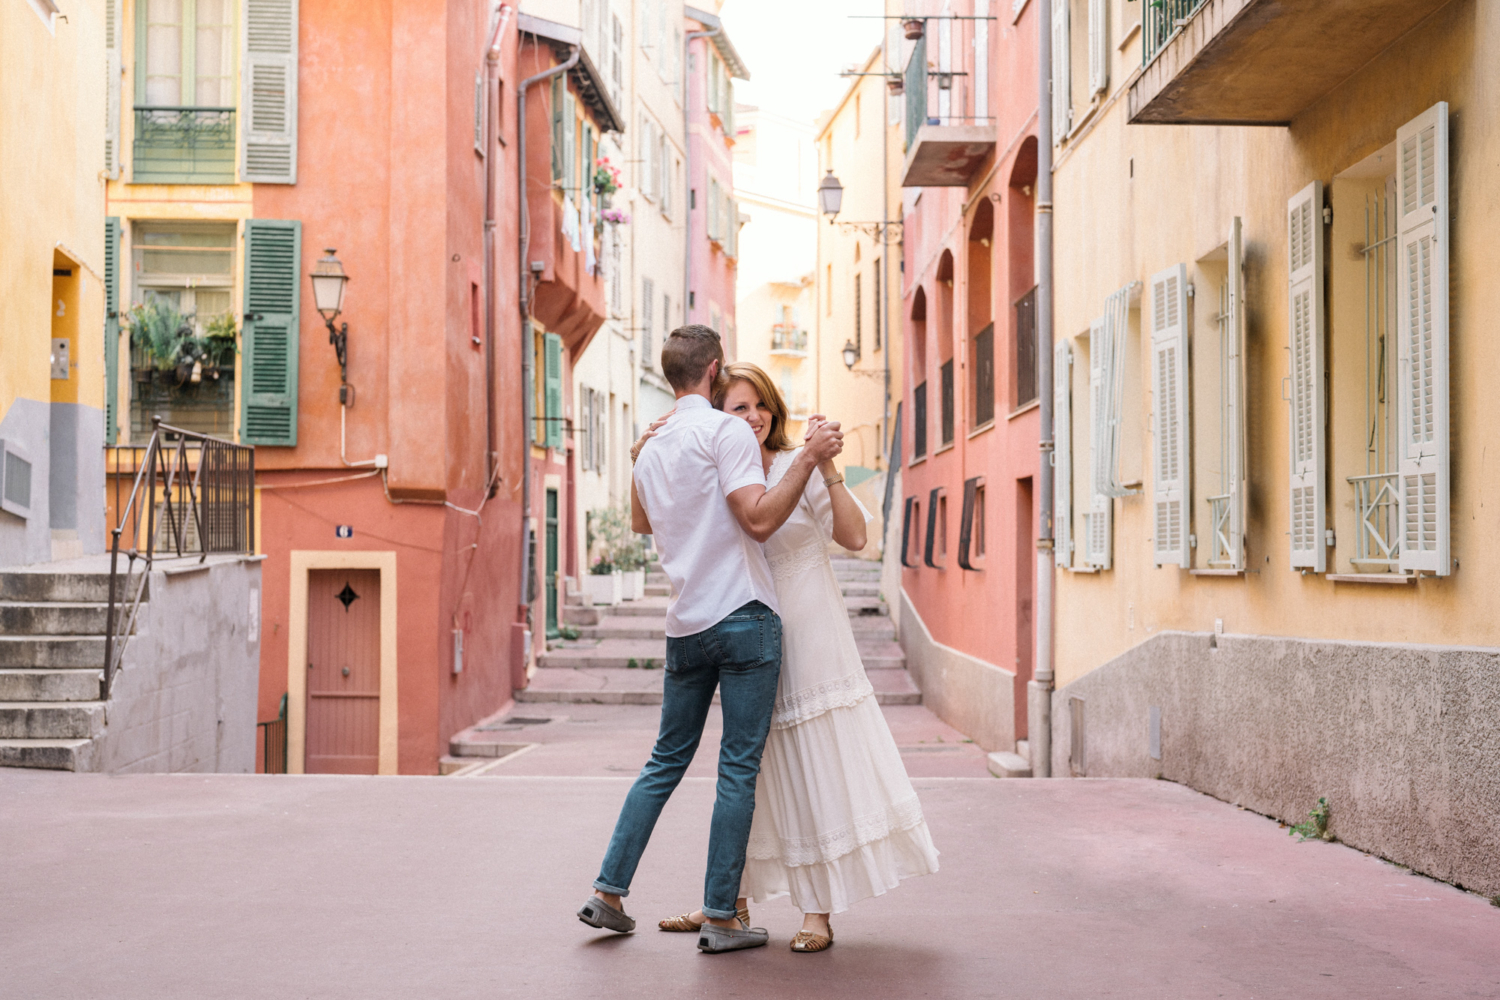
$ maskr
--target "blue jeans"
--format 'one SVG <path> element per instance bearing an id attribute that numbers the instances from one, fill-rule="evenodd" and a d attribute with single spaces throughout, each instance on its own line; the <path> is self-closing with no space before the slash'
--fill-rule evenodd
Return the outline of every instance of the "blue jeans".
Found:
<path id="1" fill-rule="evenodd" d="M 715 804 L 712 817 L 703 909 L 707 916 L 719 919 L 734 918 L 754 806 L 755 786 L 772 717 L 781 663 L 782 628 L 779 616 L 760 601 L 749 602 L 717 624 L 691 636 L 667 639 L 663 703 L 659 735 L 649 760 L 628 792 L 594 888 L 625 897 L 658 816 L 695 755 L 716 687 L 720 687 L 723 725 Z"/>

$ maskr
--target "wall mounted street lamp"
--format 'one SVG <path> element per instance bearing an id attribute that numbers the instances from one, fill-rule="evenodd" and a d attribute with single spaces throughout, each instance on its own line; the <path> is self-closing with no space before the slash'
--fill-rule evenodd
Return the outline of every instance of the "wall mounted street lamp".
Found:
<path id="1" fill-rule="evenodd" d="M 841 184 L 830 167 L 818 188 L 818 194 L 820 209 L 822 213 L 830 218 L 831 223 L 840 211 L 843 191 Z"/>
<path id="2" fill-rule="evenodd" d="M 329 333 L 329 342 L 334 347 L 340 368 L 341 383 L 339 393 L 340 403 L 344 406 L 352 405 L 352 393 L 347 383 L 347 323 L 339 324 L 336 328 L 335 322 L 341 313 L 345 288 L 349 279 L 336 255 L 336 249 L 326 248 L 324 257 L 319 259 L 310 275 L 316 307 L 324 319 Z"/>
<path id="3" fill-rule="evenodd" d="M 860 358 L 860 352 L 852 340 L 847 340 L 841 352 L 843 361 L 847 368 L 851 370 Z"/>
<path id="4" fill-rule="evenodd" d="M 873 240 L 883 245 L 891 245 L 901 241 L 902 225 L 901 221 L 873 222 L 844 221 L 835 219 L 841 208 L 843 189 L 841 184 L 830 167 L 818 188 L 819 206 L 823 214 L 829 218 L 830 225 L 837 224 L 843 232 L 863 232 Z"/>

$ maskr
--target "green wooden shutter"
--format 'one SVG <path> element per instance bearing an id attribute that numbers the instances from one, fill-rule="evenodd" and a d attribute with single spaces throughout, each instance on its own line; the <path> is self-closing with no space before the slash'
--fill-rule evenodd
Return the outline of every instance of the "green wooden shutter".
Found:
<path id="1" fill-rule="evenodd" d="M 300 250 L 300 221 L 256 220 L 245 222 L 246 281 L 244 322 L 242 331 L 244 366 L 241 390 L 241 441 L 248 444 L 294 446 L 297 442 L 298 337 Z"/>
<path id="2" fill-rule="evenodd" d="M 244 0 L 242 14 L 240 158 L 241 181 L 295 184 L 297 155 L 299 0 Z"/>
<path id="3" fill-rule="evenodd" d="M 104 280 L 106 301 L 104 334 L 105 364 L 104 411 L 106 444 L 113 445 L 118 442 L 118 354 L 120 327 L 119 321 L 118 272 L 118 261 L 120 237 L 120 221 L 118 217 L 107 217 L 106 222 L 104 269 Z"/>
<path id="4" fill-rule="evenodd" d="M 544 356 L 544 384 L 546 425 L 543 439 L 547 448 L 562 449 L 564 441 L 562 376 L 562 340 L 560 335 L 549 333 L 545 335 Z"/>
<path id="5" fill-rule="evenodd" d="M 553 78 L 551 89 L 552 142 L 551 154 L 552 168 L 552 178 L 554 182 L 560 182 L 564 180 L 563 137 L 563 94 L 564 90 L 563 75 Z"/>

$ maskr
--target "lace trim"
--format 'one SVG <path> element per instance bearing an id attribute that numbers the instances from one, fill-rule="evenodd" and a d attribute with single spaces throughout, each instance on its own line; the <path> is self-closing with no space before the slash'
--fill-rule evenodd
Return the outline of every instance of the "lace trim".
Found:
<path id="1" fill-rule="evenodd" d="M 919 800 L 914 795 L 882 810 L 860 817 L 842 828 L 809 837 L 787 839 L 771 834 L 752 835 L 747 848 L 747 857 L 757 860 L 776 860 L 789 867 L 796 867 L 833 862 L 867 845 L 916 828 L 924 822 Z"/>
<path id="2" fill-rule="evenodd" d="M 860 671 L 797 691 L 776 700 L 771 727 L 778 729 L 790 728 L 835 708 L 851 707 L 873 694 L 873 688 L 865 674 Z"/>
<path id="3" fill-rule="evenodd" d="M 788 552 L 778 553 L 767 559 L 774 580 L 783 581 L 815 568 L 827 561 L 828 557 L 824 546 L 814 543 Z"/>

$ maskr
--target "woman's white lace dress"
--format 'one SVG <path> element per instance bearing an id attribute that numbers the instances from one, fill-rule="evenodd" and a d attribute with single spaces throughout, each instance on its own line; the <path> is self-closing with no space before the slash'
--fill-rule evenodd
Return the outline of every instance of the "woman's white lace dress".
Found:
<path id="1" fill-rule="evenodd" d="M 776 704 L 756 789 L 755 808 L 741 892 L 758 902 L 788 894 L 802 912 L 839 913 L 863 898 L 882 894 L 906 878 L 938 871 L 937 857 L 919 803 L 861 662 L 841 591 L 827 552 L 832 535 L 832 507 L 828 489 L 815 473 L 791 517 L 765 544 L 783 622 L 783 657 Z M 783 452 L 773 462 L 767 481 L 773 486 L 786 472 L 796 452 Z"/>

